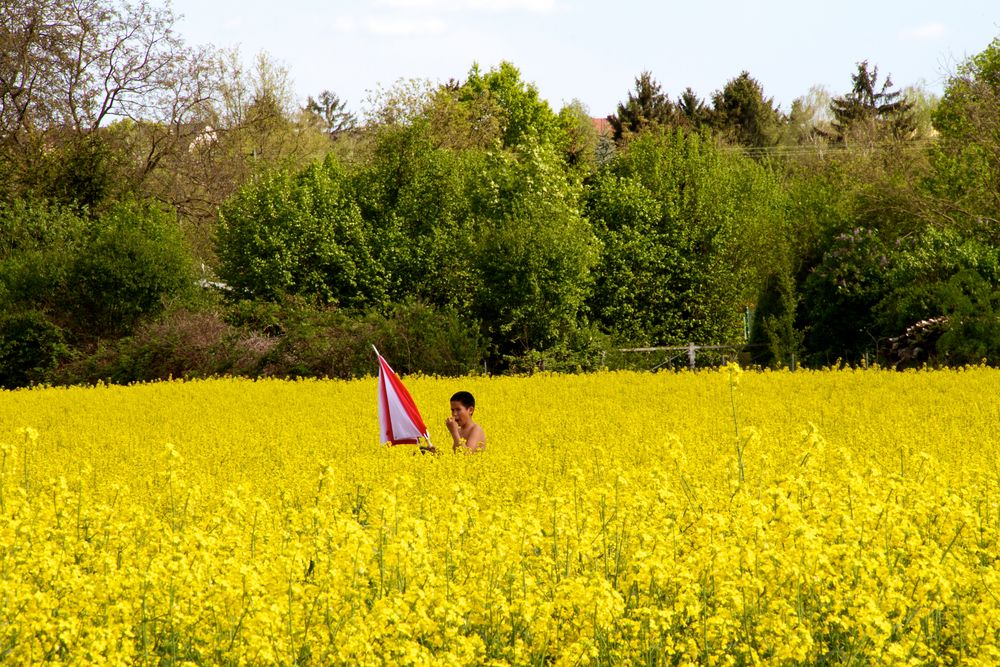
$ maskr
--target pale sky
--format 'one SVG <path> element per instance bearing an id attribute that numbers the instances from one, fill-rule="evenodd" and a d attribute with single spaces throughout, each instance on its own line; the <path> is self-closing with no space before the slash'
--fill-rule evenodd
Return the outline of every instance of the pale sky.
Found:
<path id="1" fill-rule="evenodd" d="M 300 102 L 328 88 L 359 112 L 369 91 L 390 86 L 399 79 L 463 80 L 475 61 L 484 71 L 504 60 L 512 62 L 556 111 L 575 98 L 583 102 L 594 116 L 607 116 L 628 96 L 640 71 L 649 70 L 673 100 L 689 85 L 704 99 L 745 69 L 762 84 L 766 95 L 787 111 L 793 99 L 806 94 L 813 85 L 823 85 L 835 96 L 849 91 L 857 61 L 868 60 L 898 88 L 921 83 L 934 93 L 940 93 L 947 73 L 967 57 L 983 50 L 1000 32 L 999 0 L 834 0 L 821 4 L 796 0 L 693 0 L 650 3 L 633 1 L 548 0 L 172 0 L 179 31 L 189 45 L 239 46 L 247 63 L 262 50 L 288 69 Z"/>

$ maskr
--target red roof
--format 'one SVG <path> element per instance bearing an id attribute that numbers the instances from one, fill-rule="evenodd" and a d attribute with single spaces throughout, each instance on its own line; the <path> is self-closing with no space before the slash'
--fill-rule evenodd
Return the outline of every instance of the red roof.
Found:
<path id="1" fill-rule="evenodd" d="M 613 134 L 613 129 L 606 117 L 597 118 L 592 116 L 591 120 L 593 126 L 599 135 L 605 136 L 609 136 Z"/>

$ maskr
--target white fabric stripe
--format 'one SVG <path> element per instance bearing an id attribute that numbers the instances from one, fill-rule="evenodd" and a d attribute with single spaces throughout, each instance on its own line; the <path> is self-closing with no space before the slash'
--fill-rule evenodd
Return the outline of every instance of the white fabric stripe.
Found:
<path id="1" fill-rule="evenodd" d="M 378 379 L 378 410 L 381 444 L 403 439 L 415 439 L 419 437 L 423 437 L 429 440 L 429 433 L 423 432 L 414 424 L 397 394 L 392 383 L 386 376 L 389 371 L 380 362 L 380 367 Z"/>
<path id="2" fill-rule="evenodd" d="M 387 404 L 392 426 L 392 439 L 396 440 L 403 439 L 416 438 L 425 435 L 413 423 L 404 406 L 393 389 L 391 383 L 386 382 L 386 391 Z"/>

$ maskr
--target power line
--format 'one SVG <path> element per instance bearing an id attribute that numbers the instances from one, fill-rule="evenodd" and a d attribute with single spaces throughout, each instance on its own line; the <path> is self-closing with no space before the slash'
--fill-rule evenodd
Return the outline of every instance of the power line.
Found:
<path id="1" fill-rule="evenodd" d="M 764 156 L 769 155 L 780 156 L 813 155 L 821 156 L 825 153 L 836 154 L 852 154 L 898 152 L 917 152 L 925 150 L 936 143 L 932 138 L 911 140 L 903 142 L 883 142 L 867 144 L 841 145 L 828 145 L 820 146 L 816 145 L 766 146 L 736 146 L 732 145 L 719 147 L 722 152 L 741 152 L 751 156 Z"/>

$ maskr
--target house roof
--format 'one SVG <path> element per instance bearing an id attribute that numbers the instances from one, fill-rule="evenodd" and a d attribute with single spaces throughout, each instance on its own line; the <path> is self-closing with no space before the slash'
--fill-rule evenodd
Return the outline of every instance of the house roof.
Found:
<path id="1" fill-rule="evenodd" d="M 604 136 L 609 136 L 613 134 L 613 129 L 606 117 L 592 117 L 591 119 L 592 125 L 598 134 Z"/>

